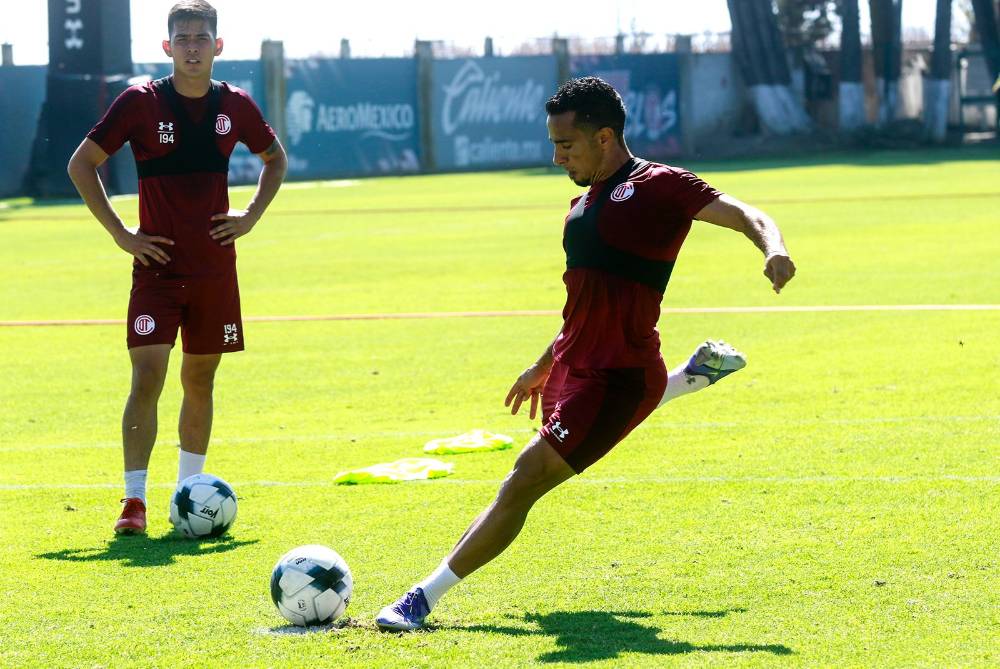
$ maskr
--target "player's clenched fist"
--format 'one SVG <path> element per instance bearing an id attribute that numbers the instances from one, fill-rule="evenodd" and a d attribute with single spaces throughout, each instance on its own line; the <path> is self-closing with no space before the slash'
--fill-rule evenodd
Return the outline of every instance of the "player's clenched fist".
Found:
<path id="1" fill-rule="evenodd" d="M 781 289 L 794 277 L 796 269 L 794 264 L 788 255 L 772 255 L 767 260 L 763 274 L 772 282 L 772 288 L 776 293 L 780 293 Z"/>

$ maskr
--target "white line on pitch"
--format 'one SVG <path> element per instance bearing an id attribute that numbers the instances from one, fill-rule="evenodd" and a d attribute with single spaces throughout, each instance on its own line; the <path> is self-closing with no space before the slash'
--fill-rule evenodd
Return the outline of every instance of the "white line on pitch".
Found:
<path id="1" fill-rule="evenodd" d="M 821 475 L 796 477 L 774 476 L 720 477 L 706 476 L 620 477 L 590 478 L 585 476 L 572 479 L 563 485 L 619 485 L 670 484 L 678 485 L 699 484 L 786 484 L 792 485 L 858 483 L 883 484 L 938 483 L 1000 484 L 1000 476 L 973 476 L 951 475 L 929 476 L 858 476 Z M 9 491 L 45 490 L 49 491 L 103 489 L 119 489 L 122 483 L 94 483 L 90 484 L 0 484 L 0 492 Z M 330 480 L 306 481 L 279 481 L 260 480 L 230 482 L 236 490 L 245 487 L 320 487 L 356 488 L 359 486 L 338 484 Z M 443 478 L 427 481 L 415 481 L 409 483 L 420 485 L 446 484 L 451 485 L 498 485 L 503 479 L 455 479 Z M 169 489 L 176 487 L 171 483 L 150 484 L 148 488 Z"/>
<path id="2" fill-rule="evenodd" d="M 216 438 L 212 444 L 216 446 L 230 444 L 282 442 L 309 442 L 330 441 L 347 442 L 351 440 L 365 440 L 391 438 L 395 439 L 416 438 L 437 438 L 457 435 L 461 430 L 451 431 L 447 430 L 425 431 L 391 431 L 360 433 L 316 434 L 279 434 L 267 436 L 249 437 Z M 108 441 L 89 444 L 52 444 L 0 447 L 0 452 L 11 452 L 56 449 L 121 448 L 121 441 L 113 442 Z M 535 433 L 534 428 L 504 429 L 504 434 Z M 177 448 L 177 443 L 157 442 L 156 446 Z"/>
<path id="3" fill-rule="evenodd" d="M 824 419 L 765 421 L 702 421 L 682 424 L 670 423 L 663 424 L 649 423 L 637 428 L 637 433 L 668 430 L 672 432 L 687 430 L 703 430 L 707 428 L 759 428 L 779 424 L 783 427 L 812 427 L 824 425 L 880 425 L 885 424 L 971 422 L 997 422 L 1000 427 L 1000 415 L 985 414 L 976 416 L 964 415 L 936 416 L 887 416 L 847 419 Z M 283 442 L 338 442 L 345 443 L 352 440 L 423 438 L 437 438 L 456 434 L 460 431 L 437 430 L 433 431 L 352 433 L 328 434 L 280 434 L 267 436 L 218 438 L 212 443 L 216 446 L 231 444 L 245 444 Z M 39 450 L 113 449 L 121 448 L 121 442 L 46 444 L 0 447 L 0 452 L 29 452 Z M 502 430 L 510 434 L 534 434 L 535 428 L 516 428 Z M 177 447 L 169 442 L 159 442 L 157 447 Z"/>
<path id="4" fill-rule="evenodd" d="M 854 312 L 940 312 L 963 311 L 1000 311 L 1000 304 L 919 304 L 915 305 L 801 305 L 779 306 L 682 307 L 665 309 L 661 312 L 666 315 L 707 314 L 805 313 Z M 300 315 L 247 316 L 243 320 L 247 322 L 305 322 L 379 320 L 406 320 L 456 318 L 521 317 L 558 316 L 561 312 L 557 310 L 500 310 L 493 311 L 415 312 L 355 314 Z M 0 321 L 0 327 L 90 326 L 122 325 L 125 321 L 121 319 L 54 319 L 50 320 L 16 320 Z"/>

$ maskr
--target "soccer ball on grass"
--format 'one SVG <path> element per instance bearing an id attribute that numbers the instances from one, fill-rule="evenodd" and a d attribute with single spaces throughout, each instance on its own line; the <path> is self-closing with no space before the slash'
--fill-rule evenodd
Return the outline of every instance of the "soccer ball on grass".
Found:
<path id="1" fill-rule="evenodd" d="M 234 522 L 237 512 L 237 498 L 231 486 L 220 478 L 205 473 L 191 476 L 183 480 L 178 486 L 172 497 L 170 507 L 170 521 L 179 532 L 190 538 L 218 537 L 225 533 Z"/>
<path id="2" fill-rule="evenodd" d="M 341 616 L 349 603 L 353 588 L 353 580 L 349 567 L 340 555 L 331 549 L 320 545 L 305 545 L 292 549 L 279 559 L 272 572 L 270 583 L 270 591 L 273 602 L 285 619 L 298 626 L 307 626 L 331 623 Z"/>

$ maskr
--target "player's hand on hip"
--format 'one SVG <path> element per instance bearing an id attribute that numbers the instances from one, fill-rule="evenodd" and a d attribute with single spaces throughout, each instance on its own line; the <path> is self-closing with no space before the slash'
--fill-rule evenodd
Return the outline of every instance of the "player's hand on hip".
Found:
<path id="1" fill-rule="evenodd" d="M 115 236 L 115 240 L 119 247 L 136 258 L 145 266 L 150 266 L 150 260 L 155 260 L 161 264 L 165 264 L 170 261 L 170 257 L 158 244 L 174 245 L 173 240 L 160 236 L 147 235 L 139 230 L 135 232 L 122 228 L 122 233 Z"/>
<path id="2" fill-rule="evenodd" d="M 229 212 L 216 214 L 211 217 L 211 221 L 222 221 L 222 223 L 210 229 L 209 233 L 212 239 L 220 241 L 222 246 L 232 244 L 236 239 L 247 234 L 257 222 L 246 210 L 230 210 Z"/>
<path id="3" fill-rule="evenodd" d="M 534 364 L 523 372 L 514 383 L 505 400 L 505 406 L 510 406 L 512 415 L 516 415 L 524 401 L 530 399 L 530 405 L 529 418 L 534 419 L 537 413 L 538 404 L 542 389 L 549 375 L 549 369 L 538 364 Z"/>
<path id="4" fill-rule="evenodd" d="M 775 254 L 768 257 L 763 272 L 764 276 L 770 280 L 775 293 L 780 293 L 781 289 L 794 277 L 796 269 L 794 264 L 788 255 Z"/>

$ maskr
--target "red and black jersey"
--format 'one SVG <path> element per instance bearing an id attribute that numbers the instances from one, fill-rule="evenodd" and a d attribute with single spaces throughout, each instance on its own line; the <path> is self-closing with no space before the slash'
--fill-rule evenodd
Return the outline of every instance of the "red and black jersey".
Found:
<path id="1" fill-rule="evenodd" d="M 172 259 L 167 265 L 148 268 L 175 276 L 197 276 L 220 275 L 231 270 L 235 263 L 235 247 L 210 239 L 209 229 L 218 223 L 210 220 L 212 215 L 228 211 L 228 160 L 237 142 L 241 141 L 254 153 L 264 152 L 276 138 L 257 106 L 246 92 L 227 83 L 212 81 L 209 92 L 201 98 L 185 98 L 174 89 L 172 76 L 128 88 L 114 102 L 88 136 L 110 155 L 129 142 L 135 158 L 139 180 L 139 223 L 143 233 L 171 238 L 175 244 L 167 250 Z M 136 270 L 146 269 L 136 260 Z"/>
<path id="2" fill-rule="evenodd" d="M 656 329 L 662 298 L 676 259 L 695 215 L 722 194 L 688 171 L 632 158 L 607 180 L 593 185 L 586 195 L 573 199 L 565 222 L 563 243 L 567 258 L 567 270 L 564 275 L 568 298 L 563 312 L 564 325 L 553 346 L 554 359 L 572 368 L 591 369 L 642 367 L 659 359 L 659 335 Z"/>

